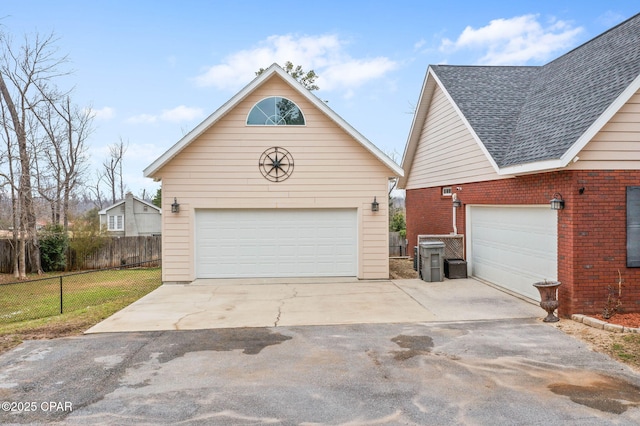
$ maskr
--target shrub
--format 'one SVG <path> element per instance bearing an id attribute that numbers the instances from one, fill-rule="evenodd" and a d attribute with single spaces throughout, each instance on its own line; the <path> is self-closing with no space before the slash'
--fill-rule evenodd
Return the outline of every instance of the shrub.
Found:
<path id="1" fill-rule="evenodd" d="M 39 239 L 40 243 L 41 266 L 45 272 L 56 271 L 63 271 L 66 267 L 66 254 L 69 242 L 68 237 L 62 226 L 58 224 L 52 224 L 46 226 L 41 232 Z"/>
<path id="2" fill-rule="evenodd" d="M 103 230 L 100 226 L 98 211 L 97 208 L 87 212 L 82 216 L 76 219 L 71 229 L 72 233 L 72 238 L 70 242 L 71 252 L 71 256 L 70 269 L 78 268 L 79 269 L 83 267 L 85 257 L 93 253 L 102 247 L 105 242 L 105 236 Z"/>
<path id="3" fill-rule="evenodd" d="M 404 215 L 402 212 L 396 212 L 392 217 L 390 223 L 390 231 L 395 232 L 399 232 L 402 238 L 406 238 L 406 223 Z"/>

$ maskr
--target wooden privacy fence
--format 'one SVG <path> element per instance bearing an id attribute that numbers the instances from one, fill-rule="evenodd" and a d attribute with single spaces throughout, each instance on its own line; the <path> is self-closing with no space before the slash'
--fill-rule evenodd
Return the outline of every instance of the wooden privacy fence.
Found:
<path id="1" fill-rule="evenodd" d="M 13 240 L 9 239 L 0 239 L 0 273 L 13 273 L 13 252 L 14 254 Z M 26 257 L 26 261 L 28 270 L 30 269 L 30 257 L 28 252 Z"/>
<path id="2" fill-rule="evenodd" d="M 399 232 L 389 232 L 389 257 L 400 257 L 411 256 L 407 252 L 407 240 L 401 237 Z"/>
<path id="3" fill-rule="evenodd" d="M 157 260 L 161 258 L 161 236 L 139 236 L 135 237 L 117 237 L 105 238 L 104 243 L 96 250 L 91 253 L 84 255 L 81 260 L 74 252 L 67 256 L 68 269 L 75 270 L 101 269 L 115 267 L 123 265 Z"/>
<path id="4" fill-rule="evenodd" d="M 161 258 L 161 236 L 139 236 L 135 237 L 108 237 L 102 238 L 102 242 L 98 248 L 82 256 L 70 249 L 67 254 L 67 270 L 80 270 L 101 269 L 121 266 L 122 265 L 157 260 Z M 0 240 L 0 273 L 12 273 L 13 269 L 13 245 L 11 240 Z"/>

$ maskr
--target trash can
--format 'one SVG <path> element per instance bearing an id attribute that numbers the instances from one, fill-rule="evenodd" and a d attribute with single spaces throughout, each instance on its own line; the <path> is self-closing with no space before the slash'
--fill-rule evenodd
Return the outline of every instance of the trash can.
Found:
<path id="1" fill-rule="evenodd" d="M 467 262 L 462 259 L 445 259 L 444 264 L 444 269 L 445 277 L 449 279 L 467 278 Z"/>
<path id="2" fill-rule="evenodd" d="M 432 282 L 443 281 L 444 277 L 444 255 L 445 243 L 438 241 L 427 241 L 420 244 L 419 251 L 420 249 L 421 276 L 423 281 Z"/>
<path id="3" fill-rule="evenodd" d="M 413 269 L 414 271 L 418 271 L 419 270 L 418 263 L 418 248 L 419 247 L 415 246 L 413 248 Z"/>

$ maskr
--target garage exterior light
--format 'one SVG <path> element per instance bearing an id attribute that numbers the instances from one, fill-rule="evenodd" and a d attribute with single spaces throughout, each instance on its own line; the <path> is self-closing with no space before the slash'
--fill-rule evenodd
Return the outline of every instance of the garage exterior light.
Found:
<path id="1" fill-rule="evenodd" d="M 555 193 L 549 203 L 552 210 L 559 210 L 564 209 L 564 205 L 565 203 L 563 199 L 562 198 L 561 194 L 557 193 Z"/>
<path id="2" fill-rule="evenodd" d="M 371 208 L 372 212 L 376 212 L 379 211 L 379 204 L 376 197 L 374 197 L 374 201 L 371 204 Z"/>
<path id="3" fill-rule="evenodd" d="M 171 212 L 174 213 L 179 213 L 180 210 L 180 206 L 178 202 L 177 204 L 177 198 L 174 197 L 174 201 L 171 205 Z"/>

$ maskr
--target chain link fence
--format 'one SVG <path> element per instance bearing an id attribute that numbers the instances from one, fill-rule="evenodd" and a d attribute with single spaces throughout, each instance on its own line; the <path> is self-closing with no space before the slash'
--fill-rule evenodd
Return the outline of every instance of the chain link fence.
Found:
<path id="1" fill-rule="evenodd" d="M 112 268 L 75 273 L 32 280 L 0 284 L 0 323 L 10 323 L 47 317 L 100 305 L 116 300 L 129 299 L 133 302 L 161 285 L 161 260 L 155 260 Z"/>

